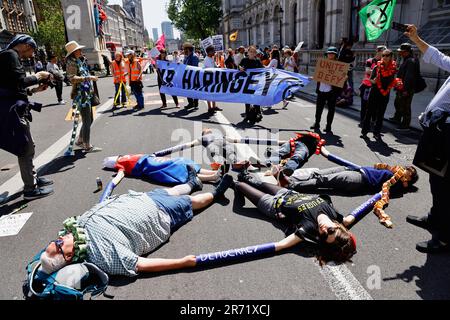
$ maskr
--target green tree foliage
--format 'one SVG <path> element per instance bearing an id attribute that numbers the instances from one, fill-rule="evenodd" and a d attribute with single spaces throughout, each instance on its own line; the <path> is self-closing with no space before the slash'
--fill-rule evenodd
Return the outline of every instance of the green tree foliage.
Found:
<path id="1" fill-rule="evenodd" d="M 66 42 L 66 37 L 63 13 L 60 0 L 35 0 L 41 16 L 42 21 L 38 22 L 38 30 L 32 34 L 39 45 L 45 46 L 46 50 L 57 55 L 62 55 L 64 51 L 64 46 Z"/>
<path id="2" fill-rule="evenodd" d="M 221 11 L 222 1 L 220 0 L 170 0 L 167 9 L 168 17 L 174 24 L 176 28 L 186 33 L 187 38 L 204 39 L 217 33 L 222 15 L 222 9 Z"/>

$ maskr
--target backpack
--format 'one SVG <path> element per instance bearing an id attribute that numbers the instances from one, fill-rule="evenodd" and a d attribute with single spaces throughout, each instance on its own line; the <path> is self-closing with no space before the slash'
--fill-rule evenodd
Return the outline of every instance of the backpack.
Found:
<path id="1" fill-rule="evenodd" d="M 427 86 L 426 82 L 421 75 L 420 68 L 420 62 L 416 59 L 415 58 L 416 68 L 416 79 L 415 83 L 414 90 L 415 93 L 419 93 L 423 91 L 427 88 Z"/>
<path id="2" fill-rule="evenodd" d="M 85 262 L 81 263 L 71 264 L 49 275 L 41 270 L 40 257 L 44 249 L 27 265 L 27 278 L 23 287 L 23 291 L 26 299 L 51 300 L 84 300 L 90 294 L 90 299 L 94 299 L 102 294 L 105 294 L 109 280 L 108 275 L 93 264 Z"/>

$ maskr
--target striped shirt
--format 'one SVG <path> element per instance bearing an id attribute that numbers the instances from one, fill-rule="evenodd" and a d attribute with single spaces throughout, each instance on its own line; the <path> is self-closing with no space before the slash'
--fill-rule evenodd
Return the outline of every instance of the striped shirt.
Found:
<path id="1" fill-rule="evenodd" d="M 420 117 L 421 124 L 426 127 L 438 121 L 447 114 L 447 123 L 450 123 L 450 76 L 443 85 L 439 91 L 434 97 L 427 107 L 424 113 Z M 445 55 L 436 48 L 431 46 L 427 50 L 423 57 L 424 62 L 433 64 L 439 68 L 444 70 L 450 73 L 450 57 Z"/>
<path id="2" fill-rule="evenodd" d="M 79 217 L 78 224 L 85 229 L 88 239 L 88 246 L 87 261 L 96 265 L 109 275 L 116 275 L 137 276 L 137 261 L 139 256 L 150 253 L 170 238 L 170 216 L 158 208 L 154 201 L 147 194 L 130 191 L 124 195 L 113 197 L 97 205 Z"/>

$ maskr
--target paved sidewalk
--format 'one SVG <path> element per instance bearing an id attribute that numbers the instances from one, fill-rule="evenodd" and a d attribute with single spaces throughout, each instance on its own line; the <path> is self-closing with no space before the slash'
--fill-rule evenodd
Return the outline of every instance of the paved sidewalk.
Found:
<path id="1" fill-rule="evenodd" d="M 411 128 L 422 131 L 418 118 L 420 115 L 426 108 L 429 103 L 433 98 L 435 94 L 428 90 L 431 88 L 427 88 L 426 90 L 414 96 L 412 104 L 412 115 Z M 316 98 L 316 82 L 312 81 L 309 85 L 302 90 L 304 94 L 302 97 L 315 102 Z M 394 104 L 395 98 L 395 92 L 391 92 L 391 96 L 385 115 L 385 119 L 387 122 L 389 118 L 394 116 L 395 110 Z M 359 113 L 361 109 L 361 99 L 359 96 L 355 96 L 353 100 L 353 105 L 346 109 L 353 109 Z M 354 83 L 356 88 L 356 92 L 359 93 L 358 88 L 361 82 L 362 77 L 355 73 L 355 79 Z"/>

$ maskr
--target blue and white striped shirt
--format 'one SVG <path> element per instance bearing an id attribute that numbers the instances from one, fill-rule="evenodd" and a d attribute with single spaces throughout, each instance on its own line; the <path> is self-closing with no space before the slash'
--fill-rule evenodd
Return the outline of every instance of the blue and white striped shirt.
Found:
<path id="1" fill-rule="evenodd" d="M 441 119 L 446 115 L 448 116 L 447 123 L 450 123 L 450 77 L 449 77 L 427 107 L 424 113 L 420 117 L 420 121 L 423 126 L 427 127 L 431 124 L 435 123 Z M 436 48 L 431 46 L 427 50 L 423 57 L 424 62 L 433 64 L 442 69 L 446 71 L 450 72 L 450 57 L 445 55 Z"/>

